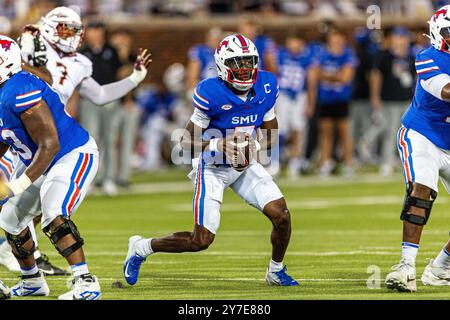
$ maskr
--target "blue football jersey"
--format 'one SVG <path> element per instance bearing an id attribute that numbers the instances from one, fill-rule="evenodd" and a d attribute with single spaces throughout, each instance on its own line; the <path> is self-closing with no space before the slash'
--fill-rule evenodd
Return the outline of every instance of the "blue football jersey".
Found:
<path id="1" fill-rule="evenodd" d="M 293 54 L 285 48 L 280 48 L 278 52 L 278 81 L 280 89 L 280 92 L 284 93 L 294 100 L 298 94 L 304 92 L 306 89 L 306 81 L 308 69 L 317 64 L 317 63 L 312 50 L 308 47 L 297 55 Z"/>
<path id="2" fill-rule="evenodd" d="M 210 139 L 218 136 L 225 137 L 232 130 L 244 131 L 254 135 L 256 129 L 262 127 L 264 116 L 274 105 L 278 96 L 279 92 L 276 78 L 272 73 L 264 71 L 258 71 L 257 80 L 245 101 L 240 98 L 229 88 L 225 82 L 216 77 L 204 80 L 198 84 L 195 90 L 193 98 L 193 106 L 206 114 L 210 119 L 209 125 L 206 129 L 204 139 Z M 208 153 L 204 153 L 204 160 L 208 157 Z M 220 134 L 214 135 L 218 130 Z"/>
<path id="3" fill-rule="evenodd" d="M 216 64 L 214 57 L 215 49 L 211 48 L 206 45 L 196 45 L 191 48 L 188 53 L 189 59 L 197 61 L 200 63 L 201 70 L 200 71 L 200 81 L 208 78 L 217 76 Z"/>
<path id="4" fill-rule="evenodd" d="M 28 72 L 22 71 L 12 76 L 8 81 L 6 81 L 0 89 L 0 122 L 1 134 L 0 141 L 12 147 L 27 166 L 31 163 L 38 148 L 36 144 L 29 135 L 20 118 L 21 113 L 26 111 L 43 101 L 47 104 L 53 116 L 59 139 L 60 149 L 50 167 L 59 159 L 74 149 L 83 145 L 88 141 L 89 137 L 88 133 L 81 127 L 77 123 L 74 119 L 67 114 L 58 94 L 42 80 Z"/>
<path id="5" fill-rule="evenodd" d="M 276 46 L 274 41 L 270 38 L 264 35 L 257 35 L 253 41 L 254 44 L 257 49 L 259 56 L 259 62 L 258 64 L 260 69 L 264 70 L 267 66 L 265 64 L 265 57 L 266 53 L 272 54 L 274 57 L 276 54 Z"/>
<path id="6" fill-rule="evenodd" d="M 450 75 L 450 54 L 438 50 L 433 47 L 430 47 L 416 55 L 416 68 L 418 80 L 416 86 L 415 94 L 413 100 L 402 119 L 402 123 L 406 128 L 410 128 L 420 133 L 426 137 L 437 146 L 450 151 L 450 103 L 439 99 L 424 90 L 420 83 L 423 80 L 429 79 L 440 74 L 446 74 Z"/>
<path id="7" fill-rule="evenodd" d="M 351 84 L 345 84 L 333 83 L 325 81 L 321 81 L 319 84 L 318 93 L 318 102 L 322 104 L 331 104 L 335 102 L 347 102 L 351 100 L 353 88 Z M 358 61 L 352 48 L 348 47 L 339 55 L 334 55 L 325 48 L 321 53 L 319 59 L 319 63 L 322 69 L 327 72 L 336 72 L 344 67 L 344 66 L 349 65 L 356 68 Z"/>

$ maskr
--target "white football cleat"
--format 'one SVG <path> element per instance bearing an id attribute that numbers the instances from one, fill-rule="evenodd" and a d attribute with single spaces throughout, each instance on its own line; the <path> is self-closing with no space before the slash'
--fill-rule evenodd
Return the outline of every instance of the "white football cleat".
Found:
<path id="1" fill-rule="evenodd" d="M 416 292 L 417 288 L 416 281 L 416 272 L 415 265 L 410 264 L 402 261 L 400 263 L 392 267 L 393 272 L 389 273 L 386 278 L 385 283 L 388 289 L 397 290 L 400 292 Z"/>
<path id="2" fill-rule="evenodd" d="M 9 271 L 16 272 L 20 272 L 20 266 L 17 260 L 13 254 L 10 246 L 7 241 L 4 241 L 0 246 L 0 265 L 2 265 L 6 267 Z"/>
<path id="3" fill-rule="evenodd" d="M 438 266 L 434 265 L 434 260 L 432 259 L 431 258 L 430 262 L 425 269 L 422 275 L 421 280 L 423 284 L 423 285 L 440 286 L 450 286 L 450 269 L 443 268 Z"/>
<path id="4" fill-rule="evenodd" d="M 73 284 L 72 290 L 66 293 L 59 296 L 58 299 L 61 300 L 101 300 L 101 289 L 97 277 L 89 274 L 81 276 L 75 278 L 75 282 Z"/>
<path id="5" fill-rule="evenodd" d="M 48 296 L 50 292 L 49 288 L 46 281 L 43 273 L 39 270 L 39 276 L 34 277 L 30 278 L 22 278 L 16 285 L 11 288 L 12 297 L 38 296 Z"/>
<path id="6" fill-rule="evenodd" d="M 0 300 L 2 300 L 9 299 L 11 296 L 11 291 L 0 279 Z"/>

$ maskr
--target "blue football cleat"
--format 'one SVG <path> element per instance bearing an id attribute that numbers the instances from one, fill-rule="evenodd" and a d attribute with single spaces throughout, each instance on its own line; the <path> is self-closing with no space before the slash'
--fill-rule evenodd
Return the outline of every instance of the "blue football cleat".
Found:
<path id="1" fill-rule="evenodd" d="M 297 286 L 300 284 L 299 283 L 286 273 L 287 269 L 284 265 L 283 269 L 277 272 L 269 272 L 267 269 L 266 278 L 266 282 L 268 285 L 281 286 Z"/>
<path id="2" fill-rule="evenodd" d="M 135 250 L 135 243 L 144 238 L 140 236 L 132 236 L 129 240 L 128 247 L 128 251 L 127 256 L 124 263 L 124 269 L 123 267 L 124 276 L 126 280 L 129 285 L 133 285 L 137 282 L 141 265 L 146 259 L 138 255 Z"/>

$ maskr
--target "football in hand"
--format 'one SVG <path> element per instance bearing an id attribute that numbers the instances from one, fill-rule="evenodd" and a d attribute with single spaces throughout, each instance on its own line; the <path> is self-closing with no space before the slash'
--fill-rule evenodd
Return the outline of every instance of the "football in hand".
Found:
<path id="1" fill-rule="evenodd" d="M 238 132 L 230 139 L 232 140 L 227 143 L 231 146 L 231 155 L 229 151 L 229 160 L 231 165 L 234 169 L 238 171 L 242 171 L 246 169 L 252 160 L 254 155 L 254 151 L 252 149 L 252 145 L 251 140 L 253 139 L 248 133 Z"/>

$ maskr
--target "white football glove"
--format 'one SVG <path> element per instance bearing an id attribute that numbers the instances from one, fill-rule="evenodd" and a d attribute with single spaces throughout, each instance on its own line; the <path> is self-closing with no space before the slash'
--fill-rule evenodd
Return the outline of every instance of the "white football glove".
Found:
<path id="1" fill-rule="evenodd" d="M 34 25 L 26 25 L 23 32 L 17 40 L 18 44 L 21 48 L 22 59 L 26 62 L 35 67 L 40 67 L 45 66 L 48 60 L 47 57 L 46 47 L 43 39 L 40 34 L 38 27 Z"/>
<path id="2" fill-rule="evenodd" d="M 139 48 L 138 55 L 136 61 L 134 65 L 133 73 L 129 76 L 129 79 L 134 82 L 136 86 L 144 80 L 147 74 L 148 69 L 152 60 L 149 58 L 151 57 L 151 53 L 147 53 L 147 49 L 143 50 Z"/>

